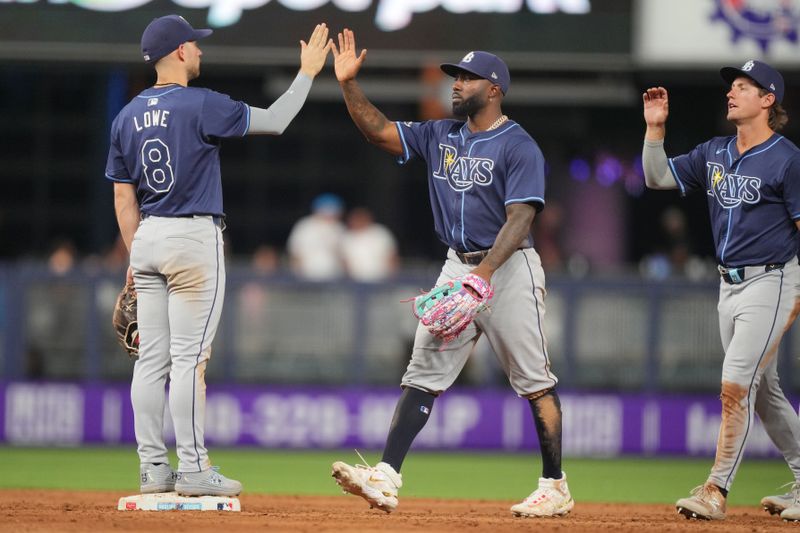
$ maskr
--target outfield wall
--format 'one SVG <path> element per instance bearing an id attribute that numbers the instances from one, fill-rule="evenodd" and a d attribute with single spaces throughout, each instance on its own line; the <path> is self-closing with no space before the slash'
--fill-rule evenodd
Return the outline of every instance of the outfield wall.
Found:
<path id="1" fill-rule="evenodd" d="M 280 385 L 347 387 L 396 386 L 407 366 L 418 322 L 406 300 L 430 285 L 438 272 L 438 262 L 430 273 L 413 271 L 381 284 L 357 283 L 345 280 L 328 283 L 302 282 L 288 275 L 260 276 L 247 267 L 229 269 L 223 312 L 207 371 L 207 381 L 265 386 Z M 564 389 L 654 393 L 718 393 L 723 355 L 717 313 L 719 279 L 696 283 L 685 279 L 645 280 L 632 276 L 575 279 L 550 275 L 547 286 L 546 313 L 543 325 L 553 370 Z M 110 320 L 123 273 L 91 275 L 78 271 L 60 277 L 33 267 L 4 269 L 0 264 L 0 381 L 129 382 L 133 366 L 118 344 Z M 508 381 L 484 335 L 456 384 L 479 388 L 506 388 Z M 800 320 L 786 334 L 780 349 L 778 367 L 786 391 L 800 391 Z"/>
<path id="2" fill-rule="evenodd" d="M 211 386 L 208 395 L 206 433 L 208 445 L 298 449 L 352 448 L 382 449 L 399 388 L 343 389 L 300 387 Z M 573 457 L 588 457 L 630 455 L 664 455 L 707 456 L 714 455 L 721 404 L 713 395 L 693 396 L 626 394 L 562 393 L 561 397 L 563 408 L 564 454 Z M 10 445 L 37 446 L 119 445 L 135 442 L 128 385 L 8 382 L 0 385 L 0 442 Z M 537 440 L 527 402 L 506 391 L 453 389 L 437 400 L 429 422 L 415 443 L 415 449 L 525 451 L 535 447 Z M 756 421 L 748 442 L 747 454 L 751 457 L 772 457 L 778 455 L 760 423 Z M 165 434 L 172 435 L 172 428 L 166 425 Z"/>

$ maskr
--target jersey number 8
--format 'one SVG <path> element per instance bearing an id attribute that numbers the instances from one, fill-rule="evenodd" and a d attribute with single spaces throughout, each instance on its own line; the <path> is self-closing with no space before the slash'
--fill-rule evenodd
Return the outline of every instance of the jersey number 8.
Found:
<path id="1" fill-rule="evenodd" d="M 152 139 L 145 142 L 142 148 L 141 154 L 143 167 L 146 180 L 149 187 L 156 193 L 168 193 L 174 184 L 174 176 L 171 164 L 171 159 L 169 149 L 165 143 L 159 139 Z"/>

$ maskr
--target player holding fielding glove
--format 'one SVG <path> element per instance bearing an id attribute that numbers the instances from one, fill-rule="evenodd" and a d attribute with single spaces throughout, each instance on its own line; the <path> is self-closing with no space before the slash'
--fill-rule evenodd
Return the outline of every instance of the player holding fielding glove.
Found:
<path id="1" fill-rule="evenodd" d="M 698 190 L 706 193 L 721 277 L 718 311 L 724 355 L 721 384 L 722 417 L 714 464 L 707 481 L 675 504 L 679 512 L 688 518 L 725 519 L 727 496 L 743 456 L 747 438 L 753 429 L 754 413 L 758 413 L 771 440 L 783 455 L 795 477 L 794 494 L 764 498 L 761 503 L 772 512 L 780 512 L 797 500 L 800 489 L 800 420 L 781 390 L 777 368 L 777 353 L 782 336 L 800 311 L 800 269 L 797 256 L 800 236 L 800 149 L 776 132 L 786 123 L 786 113 L 780 105 L 784 91 L 783 77 L 774 69 L 761 61 L 748 61 L 741 68 L 725 67 L 719 72 L 730 87 L 727 96 L 727 119 L 737 127 L 735 136 L 713 138 L 688 153 L 667 160 L 663 146 L 668 109 L 668 92 L 662 87 L 649 88 L 643 95 L 646 130 L 643 151 L 646 186 L 655 189 L 680 189 L 681 195 Z M 794 509 L 800 519 L 800 505 Z"/>
<path id="2" fill-rule="evenodd" d="M 366 49 L 357 55 L 354 33 L 346 28 L 338 37 L 339 47 L 334 46 L 335 70 L 350 116 L 367 139 L 403 162 L 418 156 L 427 162 L 431 204 L 438 238 L 451 248 L 436 285 L 459 279 L 458 287 L 468 286 L 460 295 L 474 294 L 479 301 L 489 300 L 490 311 L 478 313 L 479 305 L 450 302 L 471 314 L 466 324 L 451 316 L 441 330 L 434 322 L 432 334 L 425 323 L 418 326 L 411 360 L 402 381 L 403 392 L 397 404 L 381 462 L 374 467 L 334 462 L 333 475 L 345 491 L 363 497 L 373 506 L 390 513 L 397 507 L 402 463 L 415 437 L 426 423 L 435 398 L 450 387 L 462 369 L 480 336 L 486 334 L 515 391 L 530 402 L 541 448 L 543 470 L 537 490 L 510 510 L 517 516 L 555 516 L 567 514 L 574 506 L 561 465 L 561 406 L 555 389 L 558 381 L 550 369 L 542 327 L 544 315 L 544 274 L 530 235 L 535 213 L 544 207 L 544 159 L 538 146 L 520 125 L 503 115 L 500 106 L 510 83 L 509 71 L 501 59 L 486 52 L 470 52 L 457 64 L 442 64 L 443 71 L 454 77 L 452 101 L 454 114 L 466 117 L 466 121 L 442 120 L 418 123 L 390 121 L 368 101 L 355 79 L 366 57 Z"/>
<path id="3" fill-rule="evenodd" d="M 221 314 L 226 281 L 223 248 L 223 212 L 219 153 L 220 139 L 255 134 L 280 135 L 301 109 L 315 77 L 322 68 L 332 44 L 325 24 L 317 25 L 308 42 L 301 41 L 300 71 L 287 92 L 267 109 L 253 107 L 208 89 L 189 87 L 189 82 L 199 76 L 202 53 L 196 41 L 211 34 L 212 30 L 194 30 L 184 18 L 174 15 L 154 19 L 143 32 L 141 43 L 144 62 L 155 66 L 158 81 L 127 104 L 113 122 L 105 177 L 114 182 L 115 209 L 121 234 L 130 254 L 129 279 L 132 275 L 138 300 L 139 356 L 133 371 L 131 394 L 140 466 L 140 489 L 142 493 L 174 491 L 184 495 L 236 496 L 243 489 L 240 482 L 225 477 L 212 467 L 204 441 L 205 403 L 205 370 Z M 166 381 L 170 381 L 169 405 L 174 427 L 179 462 L 177 475 L 170 467 L 163 434 Z"/>

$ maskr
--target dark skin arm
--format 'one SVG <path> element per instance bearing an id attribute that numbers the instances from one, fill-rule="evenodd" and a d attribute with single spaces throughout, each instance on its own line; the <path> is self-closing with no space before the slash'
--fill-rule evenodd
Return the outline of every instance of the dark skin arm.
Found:
<path id="1" fill-rule="evenodd" d="M 489 253 L 472 272 L 489 282 L 494 272 L 503 265 L 514 252 L 518 249 L 530 232 L 536 213 L 536 209 L 532 204 L 517 203 L 506 206 L 507 220 L 499 232 Z"/>
<path id="2" fill-rule="evenodd" d="M 400 137 L 395 124 L 391 121 L 368 100 L 355 78 L 366 57 L 366 49 L 357 55 L 354 33 L 348 29 L 344 29 L 343 33 L 338 34 L 339 48 L 333 45 L 332 49 L 335 60 L 335 72 L 340 85 L 349 114 L 358 128 L 370 142 L 382 149 L 394 155 L 401 155 L 403 151 Z"/>

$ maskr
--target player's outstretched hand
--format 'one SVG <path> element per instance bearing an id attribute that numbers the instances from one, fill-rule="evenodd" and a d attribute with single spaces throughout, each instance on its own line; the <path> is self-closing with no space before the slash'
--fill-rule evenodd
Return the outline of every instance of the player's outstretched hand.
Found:
<path id="1" fill-rule="evenodd" d="M 329 30 L 325 23 L 321 23 L 316 26 L 308 42 L 301 40 L 301 62 L 300 71 L 312 78 L 313 78 L 320 72 L 324 65 L 327 56 L 333 45 L 332 39 L 328 39 Z"/>
<path id="2" fill-rule="evenodd" d="M 663 126 L 667 119 L 669 110 L 668 107 L 668 94 L 666 89 L 662 87 L 650 87 L 643 93 L 644 115 L 645 122 L 649 126 Z"/>
<path id="3" fill-rule="evenodd" d="M 356 45 L 353 31 L 345 28 L 342 33 L 338 33 L 339 48 L 333 45 L 332 49 L 334 57 L 335 73 L 338 81 L 341 82 L 347 81 L 355 78 L 363 63 L 366 57 L 367 50 L 363 49 L 360 54 L 356 55 Z"/>

